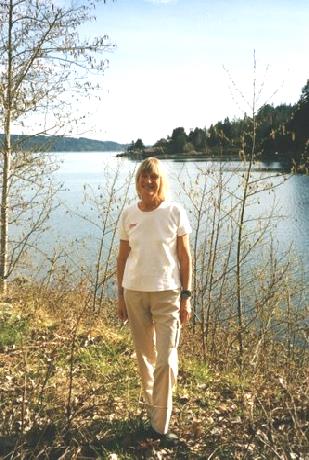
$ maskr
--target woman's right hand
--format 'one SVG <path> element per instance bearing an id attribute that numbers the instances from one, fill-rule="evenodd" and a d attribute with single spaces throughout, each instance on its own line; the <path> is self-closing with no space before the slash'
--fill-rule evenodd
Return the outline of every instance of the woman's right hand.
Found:
<path id="1" fill-rule="evenodd" d="M 122 295 L 118 297 L 118 316 L 121 321 L 125 322 L 128 318 L 126 306 L 125 301 L 123 295 Z"/>

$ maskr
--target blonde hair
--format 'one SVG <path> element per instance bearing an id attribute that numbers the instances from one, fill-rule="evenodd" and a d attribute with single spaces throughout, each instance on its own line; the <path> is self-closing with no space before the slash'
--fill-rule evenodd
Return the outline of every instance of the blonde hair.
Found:
<path id="1" fill-rule="evenodd" d="M 166 174 L 164 169 L 160 160 L 154 157 L 148 157 L 140 164 L 137 170 L 135 178 L 135 182 L 137 194 L 141 199 L 139 188 L 139 182 L 140 176 L 144 173 L 149 174 L 153 174 L 153 173 L 158 175 L 160 179 L 160 183 L 159 188 L 157 195 L 161 201 L 165 201 L 167 197 L 168 185 Z"/>

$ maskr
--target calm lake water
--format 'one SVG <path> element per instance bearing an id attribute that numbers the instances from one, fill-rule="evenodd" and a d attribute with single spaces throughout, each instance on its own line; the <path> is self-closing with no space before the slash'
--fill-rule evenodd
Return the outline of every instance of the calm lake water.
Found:
<path id="1" fill-rule="evenodd" d="M 61 204 L 52 216 L 50 231 L 46 233 L 42 242 L 44 248 L 65 247 L 72 254 L 72 264 L 94 263 L 97 246 L 92 250 L 91 242 L 98 236 L 99 230 L 83 218 L 94 212 L 90 204 L 84 202 L 84 191 L 85 185 L 90 186 L 95 193 L 106 193 L 111 185 L 106 182 L 106 173 L 111 177 L 119 167 L 119 184 L 131 175 L 131 185 L 130 195 L 134 197 L 134 170 L 136 163 L 126 158 L 116 158 L 116 152 L 71 152 L 55 154 L 60 162 L 60 167 L 56 174 L 57 179 L 64 183 L 64 190 L 58 194 Z M 306 279 L 309 275 L 309 176 L 300 175 L 294 176 L 288 174 L 283 182 L 279 163 L 273 163 L 266 165 L 259 163 L 254 166 L 253 179 L 263 178 L 271 180 L 272 184 L 277 186 L 273 192 L 266 191 L 259 194 L 257 202 L 251 206 L 249 214 L 253 216 L 267 214 L 271 208 L 275 199 L 277 204 L 275 213 L 279 216 L 272 235 L 274 239 L 277 252 L 281 253 L 290 246 L 301 262 L 297 269 L 306 272 Z M 241 179 L 240 162 L 228 162 L 221 164 L 205 160 L 199 161 L 190 161 L 170 160 L 163 160 L 170 179 L 171 198 L 183 202 L 188 209 L 192 205 L 179 184 L 183 182 L 187 188 L 189 183 L 193 182 L 199 169 L 215 171 L 222 167 L 224 176 L 229 178 L 229 184 L 232 189 Z M 181 176 L 180 183 L 177 177 Z"/>

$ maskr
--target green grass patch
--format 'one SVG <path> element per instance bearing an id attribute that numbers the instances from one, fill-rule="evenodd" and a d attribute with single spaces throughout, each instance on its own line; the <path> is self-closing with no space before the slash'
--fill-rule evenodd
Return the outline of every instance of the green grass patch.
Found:
<path id="1" fill-rule="evenodd" d="M 0 318 L 0 351 L 5 351 L 7 348 L 20 345 L 24 336 L 29 332 L 29 321 L 27 317 L 23 317 L 17 314 L 11 314 L 2 310 Z"/>
<path id="2" fill-rule="evenodd" d="M 114 363 L 106 353 L 106 349 L 96 346 L 85 348 L 79 349 L 76 355 L 75 364 L 78 364 L 89 377 L 94 377 L 100 374 L 106 375 L 112 373 L 114 368 Z"/>
<path id="3" fill-rule="evenodd" d="M 74 365 L 79 369 L 79 373 L 83 374 L 92 380 L 101 382 L 106 381 L 114 381 L 119 391 L 121 386 L 125 386 L 128 379 L 136 376 L 136 361 L 132 357 L 132 349 L 127 342 L 126 337 L 117 338 L 119 339 L 111 342 L 101 340 L 98 344 L 84 347 L 81 346 L 76 349 L 74 360 Z"/>
<path id="4" fill-rule="evenodd" d="M 188 359 L 182 362 L 181 368 L 186 378 L 195 383 L 206 383 L 212 381 L 212 376 L 211 372 L 206 364 L 195 359 Z"/>

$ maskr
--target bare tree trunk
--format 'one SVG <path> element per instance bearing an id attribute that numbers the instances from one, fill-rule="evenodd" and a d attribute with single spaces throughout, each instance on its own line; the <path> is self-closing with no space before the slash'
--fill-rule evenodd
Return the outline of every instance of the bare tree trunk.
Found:
<path id="1" fill-rule="evenodd" d="M 8 233 L 9 211 L 9 184 L 11 172 L 11 130 L 12 108 L 12 40 L 13 18 L 13 1 L 11 0 L 10 1 L 8 32 L 8 58 L 7 81 L 7 93 L 5 97 L 5 105 L 4 110 L 5 114 L 4 119 L 4 139 L 3 164 L 2 181 L 1 204 L 1 224 L 0 247 L 0 294 L 6 293 L 7 287 L 8 257 Z"/>
<path id="2" fill-rule="evenodd" d="M 0 251 L 0 293 L 5 293 L 7 289 L 7 276 L 8 254 L 8 207 L 9 203 L 8 196 L 8 185 L 10 172 L 11 152 L 5 147 L 5 152 L 3 153 L 4 159 L 3 164 L 2 183 L 1 206 L 1 228 Z"/>
<path id="3" fill-rule="evenodd" d="M 51 133 L 78 120 L 73 117 L 73 98 L 71 105 L 69 95 L 73 93 L 82 99 L 97 88 L 89 80 L 87 70 L 102 72 L 106 65 L 106 61 L 98 56 L 101 52 L 112 47 L 107 36 L 95 37 L 91 40 L 79 39 L 78 30 L 80 25 L 92 19 L 94 2 L 77 2 L 73 5 L 65 5 L 63 1 L 60 7 L 53 2 L 22 0 L 7 0 L 0 3 L 0 132 L 4 134 L 0 149 L 1 163 L 0 184 L 0 294 L 6 292 L 8 278 L 16 270 L 35 236 L 44 230 L 43 225 L 48 218 L 52 207 L 53 187 L 45 178 L 55 170 L 55 165 L 45 157 L 47 145 L 42 148 L 39 144 L 30 146 L 22 139 L 15 143 L 12 138 L 12 130 L 21 126 L 26 132 L 32 125 L 31 144 L 36 135 L 33 131 L 33 125 L 42 134 Z M 10 230 L 18 226 L 15 242 L 10 236 Z M 30 119 L 35 115 L 35 123 Z M 80 73 L 77 69 L 85 71 Z"/>

